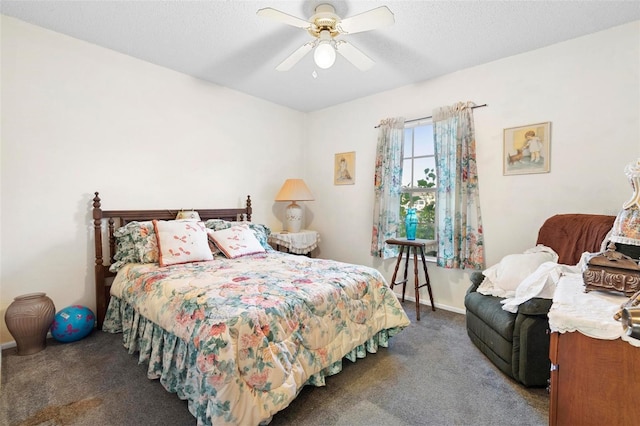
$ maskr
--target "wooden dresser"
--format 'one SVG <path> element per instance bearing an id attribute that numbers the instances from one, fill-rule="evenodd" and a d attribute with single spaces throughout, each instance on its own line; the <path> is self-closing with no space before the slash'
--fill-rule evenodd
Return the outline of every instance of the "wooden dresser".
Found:
<path id="1" fill-rule="evenodd" d="M 550 425 L 594 425 L 601 426 L 640 424 L 640 349 L 620 339 L 611 340 L 595 339 L 576 331 L 561 334 L 557 332 L 551 333 L 550 356 L 552 366 L 550 392 Z"/>
<path id="2" fill-rule="evenodd" d="M 549 425 L 585 426 L 589 425 L 608 426 L 640 424 L 640 340 L 627 336 L 620 322 L 614 320 L 613 316 L 628 298 L 617 292 L 584 291 L 584 283 L 580 274 L 565 274 L 557 284 L 549 314 L 549 324 L 551 331 L 550 349 L 551 371 Z"/>

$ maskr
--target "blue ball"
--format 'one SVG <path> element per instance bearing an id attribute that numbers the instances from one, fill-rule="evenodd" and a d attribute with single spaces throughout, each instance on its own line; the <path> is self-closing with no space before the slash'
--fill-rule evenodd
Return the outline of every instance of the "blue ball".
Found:
<path id="1" fill-rule="evenodd" d="M 95 314 L 87 307 L 79 305 L 73 305 L 60 310 L 55 316 L 50 330 L 53 337 L 60 342 L 73 342 L 81 339 L 87 336 L 93 329 L 95 322 Z"/>

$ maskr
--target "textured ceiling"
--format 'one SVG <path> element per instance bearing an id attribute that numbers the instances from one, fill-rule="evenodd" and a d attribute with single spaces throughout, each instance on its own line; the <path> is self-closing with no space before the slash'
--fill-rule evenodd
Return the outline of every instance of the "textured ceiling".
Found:
<path id="1" fill-rule="evenodd" d="M 640 19 L 640 1 L 283 1 L 4 1 L 0 2 L 0 13 L 168 68 L 304 112 L 313 111 L 375 93 L 426 80 L 462 69 L 531 50 Z M 376 61 L 375 67 L 365 72 L 359 71 L 339 55 L 333 67 L 327 70 L 318 69 L 313 62 L 312 54 L 307 55 L 291 71 L 279 72 L 274 68 L 286 57 L 311 38 L 306 31 L 256 16 L 259 8 L 272 7 L 306 20 L 313 14 L 316 5 L 329 2 L 343 19 L 382 5 L 388 6 L 395 16 L 395 25 L 382 29 L 344 36 L 350 42 Z"/>

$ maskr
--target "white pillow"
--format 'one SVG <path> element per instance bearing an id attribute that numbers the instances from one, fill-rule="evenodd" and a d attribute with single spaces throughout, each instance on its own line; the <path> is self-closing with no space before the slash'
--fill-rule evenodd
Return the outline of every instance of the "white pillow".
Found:
<path id="1" fill-rule="evenodd" d="M 213 256 L 215 256 L 222 252 L 220 250 L 215 244 L 215 242 L 213 238 L 213 233 L 216 231 L 207 227 L 206 231 L 208 238 L 208 242 L 209 248 Z"/>
<path id="2" fill-rule="evenodd" d="M 228 258 L 234 258 L 246 255 L 265 252 L 265 250 L 260 243 L 251 229 L 246 224 L 230 226 L 230 228 L 217 231 L 209 232 L 209 237 L 213 240 L 215 244 L 224 254 Z"/>
<path id="3" fill-rule="evenodd" d="M 156 235 L 159 254 L 159 262 L 160 266 L 166 266 L 176 264 L 212 260 L 213 256 L 208 244 L 206 229 L 203 223 L 189 220 L 164 221 L 152 220 Z"/>
<path id="4" fill-rule="evenodd" d="M 533 298 L 553 299 L 557 284 L 564 273 L 579 274 L 581 270 L 578 266 L 572 266 L 560 264 L 553 262 L 546 262 L 541 265 L 531 274 L 521 282 L 515 292 L 515 297 L 511 298 L 506 298 L 501 301 L 503 310 L 514 313 L 517 313 L 519 305 Z"/>
<path id="5" fill-rule="evenodd" d="M 513 297 L 517 288 L 522 281 L 535 271 L 542 264 L 546 262 L 557 262 L 558 256 L 551 248 L 541 245 L 519 254 L 507 255 L 497 264 L 483 271 L 485 278 L 479 287 L 477 291 L 482 294 L 500 297 Z"/>

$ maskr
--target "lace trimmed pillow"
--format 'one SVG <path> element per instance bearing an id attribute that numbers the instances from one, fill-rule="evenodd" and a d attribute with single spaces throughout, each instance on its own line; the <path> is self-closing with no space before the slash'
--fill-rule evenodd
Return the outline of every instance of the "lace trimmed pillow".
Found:
<path id="1" fill-rule="evenodd" d="M 202 222 L 190 221 L 165 221 L 153 220 L 153 224 L 156 236 L 159 255 L 159 262 L 160 266 L 165 266 L 193 262 L 213 260 L 213 256 L 208 244 L 206 228 Z"/>
<path id="2" fill-rule="evenodd" d="M 251 229 L 265 251 L 274 251 L 268 241 L 269 236 L 271 232 L 270 228 L 262 224 L 253 223 L 248 221 L 238 222 L 227 221 L 222 219 L 210 219 L 205 222 L 209 235 L 213 232 L 228 229 L 233 226 L 240 225 L 246 225 Z M 220 251 L 216 248 L 212 248 L 212 252 L 215 254 Z M 212 241 L 211 237 L 209 241 Z"/>
<path id="3" fill-rule="evenodd" d="M 209 232 L 209 236 L 226 257 L 231 259 L 246 255 L 265 252 L 265 248 L 261 244 L 247 224 L 230 226 L 230 228 L 212 232 Z"/>

